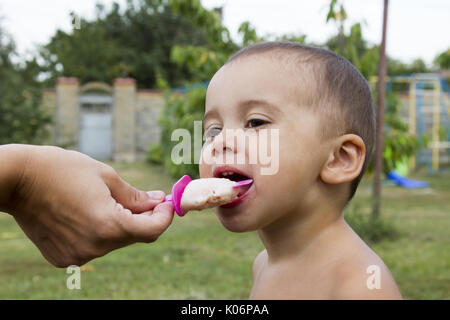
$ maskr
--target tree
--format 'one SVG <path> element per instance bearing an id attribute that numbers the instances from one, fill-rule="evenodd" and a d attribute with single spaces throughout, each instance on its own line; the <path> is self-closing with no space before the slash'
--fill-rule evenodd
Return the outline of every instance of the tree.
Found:
<path id="1" fill-rule="evenodd" d="M 255 29 L 251 26 L 250 22 L 247 21 L 242 23 L 241 24 L 238 29 L 238 33 L 242 36 L 242 46 L 245 47 L 251 44 L 261 41 L 263 41 L 263 39 L 258 37 Z"/>
<path id="2" fill-rule="evenodd" d="M 229 30 L 222 24 L 221 18 L 217 10 L 208 10 L 204 8 L 199 0 L 186 1 L 180 0 L 168 0 L 175 12 L 191 22 L 198 28 L 207 30 L 207 34 L 208 42 L 203 45 L 187 45 L 179 44 L 173 47 L 171 55 L 171 60 L 179 66 L 186 66 L 190 73 L 195 74 L 195 81 L 209 81 L 216 71 L 226 62 L 230 55 L 239 49 L 239 46 L 232 41 Z M 242 31 L 242 24 L 239 32 L 252 32 L 249 26 Z M 249 38 L 256 36 L 252 34 Z"/>
<path id="3" fill-rule="evenodd" d="M 51 122 L 51 117 L 40 107 L 42 98 L 42 86 L 37 80 L 40 69 L 35 59 L 20 64 L 14 63 L 12 58 L 16 55 L 14 42 L 0 26 L 0 131 L 0 144 L 11 143 L 30 143 L 37 144 L 43 141 L 47 136 L 45 125 Z"/>
<path id="4" fill-rule="evenodd" d="M 362 31 L 362 23 L 355 23 L 351 26 L 348 35 L 344 29 L 344 24 L 347 17 L 346 11 L 342 3 L 340 3 L 336 0 L 330 0 L 329 11 L 327 15 L 326 21 L 335 20 L 338 24 L 338 30 L 336 35 L 327 40 L 325 44 L 328 49 L 344 57 L 348 60 L 368 79 L 373 76 L 376 75 L 379 55 L 379 47 L 375 45 L 369 48 L 367 41 L 363 38 Z M 339 6 L 339 10 L 335 9 Z"/>
<path id="5" fill-rule="evenodd" d="M 435 58 L 434 63 L 440 67 L 442 69 L 450 69 L 450 48 L 440 54 Z"/>
<path id="6" fill-rule="evenodd" d="M 421 59 L 416 59 L 410 64 L 402 63 L 404 62 L 394 59 L 388 58 L 387 61 L 387 71 L 389 75 L 406 75 L 416 73 L 424 73 L 429 72 L 429 70 L 426 65 L 424 61 Z"/>
<path id="7" fill-rule="evenodd" d="M 327 24 L 330 20 L 334 20 L 337 23 L 338 27 L 337 43 L 338 45 L 336 50 L 338 54 L 343 55 L 345 51 L 344 46 L 345 48 L 344 39 L 344 23 L 347 17 L 347 14 L 344 7 L 342 2 L 338 2 L 338 0 L 331 0 L 329 6 L 328 13 L 326 19 Z"/>
<path id="8" fill-rule="evenodd" d="M 386 84 L 385 86 L 386 64 L 386 34 L 387 24 L 388 4 L 388 0 L 384 0 L 382 35 L 382 39 L 380 47 L 380 56 L 378 68 L 378 83 L 377 87 L 378 91 L 377 100 L 377 116 L 376 137 L 376 141 L 374 163 L 374 184 L 373 188 L 374 200 L 372 215 L 373 220 L 377 220 L 380 214 L 381 192 L 381 179 L 383 159 L 383 144 L 384 122 L 385 94 Z"/>
<path id="9" fill-rule="evenodd" d="M 111 83 L 115 77 L 132 77 L 136 79 L 139 87 L 155 88 L 160 77 L 171 86 L 176 86 L 195 79 L 196 75 L 189 72 L 186 66 L 176 64 L 170 59 L 172 48 L 176 45 L 192 45 L 196 46 L 205 45 L 210 41 L 207 36 L 207 26 L 201 27 L 194 26 L 192 21 L 175 12 L 170 1 L 154 0 L 128 1 L 123 11 L 116 2 L 107 13 L 102 5 L 97 5 L 97 17 L 90 22 L 80 17 L 80 28 L 69 32 L 58 30 L 47 44 L 42 48 L 41 53 L 45 63 L 42 67 L 50 76 L 46 85 L 54 85 L 57 76 L 74 76 L 79 78 L 81 82 L 97 80 Z"/>

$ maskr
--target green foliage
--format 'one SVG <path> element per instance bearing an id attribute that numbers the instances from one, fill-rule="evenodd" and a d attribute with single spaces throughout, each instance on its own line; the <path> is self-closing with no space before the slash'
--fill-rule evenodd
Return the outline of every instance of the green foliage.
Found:
<path id="1" fill-rule="evenodd" d="M 226 27 L 222 25 L 221 18 L 218 10 L 208 10 L 204 8 L 199 0 L 193 0 L 189 1 L 181 0 L 168 0 L 169 3 L 175 12 L 194 24 L 194 26 L 205 29 L 207 33 L 208 45 L 216 51 L 231 52 L 237 48 L 231 39 L 230 32 Z"/>
<path id="2" fill-rule="evenodd" d="M 335 50 L 338 54 L 343 55 L 346 53 L 345 46 L 345 42 L 344 27 L 345 21 L 347 18 L 347 14 L 344 7 L 342 2 L 338 2 L 338 0 L 331 0 L 329 6 L 328 13 L 326 19 L 327 24 L 330 20 L 334 20 L 338 28 L 338 33 L 336 37 L 337 47 Z"/>
<path id="3" fill-rule="evenodd" d="M 206 88 L 197 88 L 187 91 L 186 95 L 175 93 L 166 95 L 166 105 L 161 115 L 160 122 L 162 130 L 161 141 L 163 142 L 159 147 L 153 146 L 150 151 L 150 158 L 155 158 L 154 154 L 156 149 L 156 159 L 160 148 L 162 155 L 162 161 L 164 166 L 170 175 L 174 177 L 180 177 L 186 173 L 193 178 L 199 176 L 198 165 L 194 163 L 196 162 L 194 151 L 194 121 L 202 121 L 204 112 L 206 92 Z M 181 141 L 172 141 L 172 134 L 174 130 L 181 128 L 186 129 L 190 132 L 191 140 L 191 161 L 187 164 L 182 163 L 178 165 L 173 162 L 172 155 L 172 149 Z"/>
<path id="4" fill-rule="evenodd" d="M 389 92 L 386 96 L 385 123 L 383 153 L 383 172 L 386 174 L 395 169 L 398 163 L 400 163 L 408 159 L 416 153 L 420 146 L 419 140 L 416 136 L 409 134 L 408 125 L 399 117 L 398 110 L 401 104 L 401 103 L 397 96 L 394 92 Z M 373 167 L 373 161 L 369 166 L 368 171 L 372 173 Z"/>
<path id="5" fill-rule="evenodd" d="M 387 218 L 375 217 L 363 213 L 358 205 L 352 203 L 345 209 L 344 216 L 345 220 L 350 226 L 365 242 L 372 243 L 376 243 L 385 240 L 396 240 L 400 235 L 399 231 L 392 217 Z"/>
<path id="6" fill-rule="evenodd" d="M 191 22 L 195 27 L 206 29 L 208 41 L 205 45 L 188 44 L 190 45 L 183 44 L 177 45 L 172 48 L 171 55 L 171 61 L 179 66 L 184 66 L 190 73 L 194 75 L 190 82 L 195 82 L 208 81 L 227 60 L 231 54 L 239 49 L 239 48 L 231 39 L 228 29 L 222 25 L 220 16 L 217 10 L 208 10 L 203 7 L 199 0 L 188 1 L 178 0 L 171 0 L 169 1 L 175 12 Z M 256 35 L 246 35 L 246 32 L 253 32 L 251 28 L 248 24 L 246 29 L 239 32 L 244 32 L 244 36 L 251 38 Z"/>
<path id="7" fill-rule="evenodd" d="M 154 143 L 149 147 L 147 159 L 150 163 L 157 164 L 159 165 L 163 163 L 163 149 L 161 144 L 159 143 Z"/>
<path id="8" fill-rule="evenodd" d="M 326 43 L 327 48 L 346 58 L 348 60 L 368 79 L 377 74 L 377 70 L 379 53 L 379 47 L 377 46 L 368 47 L 367 42 L 363 39 L 362 32 L 362 27 L 360 23 L 356 23 L 351 26 L 349 34 L 347 34 L 342 30 L 337 35 L 330 38 Z"/>
<path id="9" fill-rule="evenodd" d="M 37 78 L 40 69 L 35 60 L 26 61 L 23 65 L 12 62 L 12 57 L 16 54 L 14 43 L 0 27 L 0 133 L 0 144 L 13 143 L 26 143 L 39 144 L 49 135 L 44 126 L 50 123 L 51 117 L 41 108 L 42 94 L 42 87 Z"/>
<path id="10" fill-rule="evenodd" d="M 377 74 L 378 65 L 379 59 L 379 46 L 373 46 L 365 51 L 363 55 L 361 56 L 359 69 L 362 74 L 367 78 L 365 79 L 370 79 L 370 77 Z"/>
<path id="11" fill-rule="evenodd" d="M 326 22 L 333 20 L 339 23 L 337 34 L 329 39 L 326 43 L 327 48 L 346 58 L 368 79 L 372 76 L 377 75 L 379 52 L 379 47 L 376 45 L 369 47 L 362 34 L 362 27 L 361 23 L 354 23 L 347 34 L 344 29 L 344 24 L 347 17 L 345 10 L 342 4 L 335 0 L 331 0 L 327 17 Z M 387 62 L 387 73 L 390 75 L 399 75 L 415 73 L 422 73 L 430 71 L 422 59 L 416 59 L 410 64 L 405 63 L 388 57 Z"/>
<path id="12" fill-rule="evenodd" d="M 362 26 L 360 23 L 356 23 L 351 26 L 349 33 L 347 34 L 341 29 L 338 34 L 330 38 L 326 43 L 326 47 L 349 60 L 363 75 L 366 79 L 370 79 L 373 76 L 377 75 L 379 56 L 379 46 L 376 45 L 369 47 L 363 37 L 362 32 Z"/>
<path id="13" fill-rule="evenodd" d="M 397 60 L 393 59 L 388 59 L 387 62 L 387 71 L 389 75 L 402 75 L 416 73 L 422 73 L 429 72 L 429 70 L 426 65 L 424 61 L 422 59 L 418 59 L 414 60 L 411 64 L 407 64 Z"/>
<path id="14" fill-rule="evenodd" d="M 336 0 L 331 0 L 329 6 L 329 8 L 326 19 L 326 22 L 329 22 L 331 20 L 338 21 L 342 21 L 346 20 L 347 16 L 347 14 L 343 5 L 343 3 L 339 2 Z"/>
<path id="15" fill-rule="evenodd" d="M 435 58 L 434 63 L 440 67 L 442 69 L 449 69 L 450 67 L 450 48 L 444 52 L 440 54 Z"/>
<path id="16" fill-rule="evenodd" d="M 175 63 L 179 66 L 185 66 L 193 75 L 192 79 L 198 82 L 210 80 L 215 73 L 227 60 L 229 56 L 228 54 L 219 51 L 217 52 L 206 47 L 194 46 L 179 46 L 177 45 L 173 47 L 171 54 L 171 61 Z"/>
<path id="17" fill-rule="evenodd" d="M 400 102 L 396 94 L 391 92 L 387 94 L 387 104 L 385 112 L 385 124 L 386 128 L 384 134 L 383 166 L 383 170 L 386 174 L 395 169 L 397 163 L 404 161 L 415 154 L 419 147 L 419 142 L 417 137 L 408 133 L 408 125 L 398 117 L 398 107 L 400 106 Z"/>
<path id="18" fill-rule="evenodd" d="M 358 68 L 360 67 L 360 58 L 365 50 L 366 46 L 364 39 L 362 38 L 362 34 L 361 27 L 360 23 L 356 23 L 350 28 L 350 33 L 346 42 L 345 50 L 346 51 L 342 53 Z"/>
<path id="19" fill-rule="evenodd" d="M 225 64 L 228 59 L 239 47 L 228 40 L 228 36 L 223 39 L 222 37 L 219 43 L 214 43 L 206 46 L 182 45 L 177 45 L 172 48 L 171 57 L 171 61 L 175 63 L 179 66 L 184 66 L 194 75 L 192 79 L 198 82 L 209 81 L 216 72 Z M 246 46 L 258 42 L 263 41 L 263 39 L 257 36 L 255 29 L 251 26 L 249 22 L 243 22 L 239 27 L 238 32 L 242 38 L 242 46 Z M 210 15 L 213 20 L 216 15 L 214 11 L 205 11 L 200 12 L 201 15 Z M 217 30 L 209 29 L 212 34 L 216 34 L 220 31 L 225 31 L 224 27 L 216 25 Z M 197 17 L 193 17 L 194 21 L 198 20 L 203 21 Z M 183 14 L 192 14 L 191 12 L 185 13 Z M 205 18 L 204 21 L 210 21 Z M 224 33 L 229 34 L 228 31 Z"/>
<path id="20" fill-rule="evenodd" d="M 170 56 L 173 45 L 205 45 L 208 41 L 208 32 L 206 27 L 195 27 L 193 22 L 175 13 L 168 1 L 152 0 L 128 1 L 123 10 L 116 2 L 110 11 L 106 12 L 101 5 L 97 6 L 97 17 L 91 21 L 81 19 L 80 28 L 67 33 L 58 29 L 48 44 L 41 49 L 41 56 L 45 62 L 41 67 L 50 75 L 46 85 L 54 85 L 57 76 L 74 76 L 79 78 L 82 83 L 93 80 L 111 83 L 115 77 L 134 77 L 140 87 L 151 88 L 156 87 L 158 80 L 164 79 L 170 86 L 177 86 L 189 81 L 195 81 L 194 74 L 190 73 L 188 69 L 171 61 Z"/>
<path id="21" fill-rule="evenodd" d="M 242 46 L 245 47 L 254 43 L 262 41 L 264 39 L 259 38 L 257 35 L 256 31 L 251 25 L 248 21 L 242 23 L 241 24 L 238 29 L 238 33 L 242 36 Z"/>
<path id="22" fill-rule="evenodd" d="M 301 35 L 295 34 L 286 34 L 275 38 L 275 41 L 288 41 L 302 43 L 302 44 L 306 43 L 306 41 L 307 35 L 305 35 L 299 34 Z"/>

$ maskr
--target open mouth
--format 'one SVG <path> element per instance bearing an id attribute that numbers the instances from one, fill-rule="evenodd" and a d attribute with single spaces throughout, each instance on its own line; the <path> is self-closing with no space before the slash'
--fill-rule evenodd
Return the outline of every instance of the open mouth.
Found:
<path id="1" fill-rule="evenodd" d="M 231 167 L 225 168 L 217 168 L 214 172 L 214 177 L 219 178 L 224 178 L 237 182 L 245 180 L 252 179 L 252 178 L 244 173 L 243 172 Z M 240 187 L 239 189 L 238 198 L 239 198 L 245 194 L 246 194 L 253 184 L 253 181 L 251 184 L 245 185 Z"/>

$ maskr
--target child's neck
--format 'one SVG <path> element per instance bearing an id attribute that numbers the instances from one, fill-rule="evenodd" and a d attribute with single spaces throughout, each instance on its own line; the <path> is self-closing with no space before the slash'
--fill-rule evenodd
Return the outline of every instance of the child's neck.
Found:
<path id="1" fill-rule="evenodd" d="M 321 244 L 330 244 L 330 237 L 335 241 L 339 239 L 334 239 L 346 225 L 341 213 L 328 207 L 306 213 L 298 212 L 290 215 L 285 218 L 279 220 L 267 227 L 258 231 L 258 233 L 267 251 L 269 264 L 274 264 L 293 259 L 302 257 L 311 250 L 316 250 L 321 247 Z"/>

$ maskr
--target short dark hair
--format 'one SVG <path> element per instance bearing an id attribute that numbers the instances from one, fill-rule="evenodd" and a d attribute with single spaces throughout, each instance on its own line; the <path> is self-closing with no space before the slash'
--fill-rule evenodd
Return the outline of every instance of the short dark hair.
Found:
<path id="1" fill-rule="evenodd" d="M 361 136 L 366 148 L 366 157 L 361 171 L 358 177 L 352 181 L 348 202 L 353 197 L 361 179 L 368 167 L 374 148 L 376 120 L 372 93 L 364 76 L 346 59 L 328 50 L 288 41 L 259 42 L 242 49 L 229 58 L 225 65 L 244 57 L 259 54 L 273 53 L 278 60 L 281 53 L 290 53 L 288 58 L 290 63 L 302 68 L 305 73 L 314 78 L 313 89 L 309 96 L 311 105 L 320 106 L 317 111 L 325 113 L 326 119 L 333 120 L 333 125 L 324 132 L 325 135 L 335 135 L 351 133 Z M 335 106 L 338 106 L 340 112 L 336 112 Z"/>

